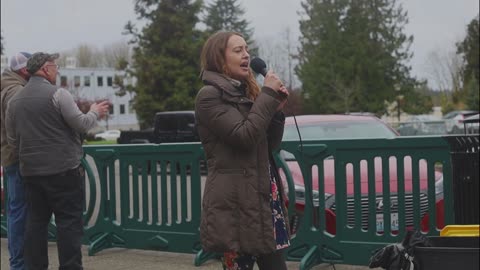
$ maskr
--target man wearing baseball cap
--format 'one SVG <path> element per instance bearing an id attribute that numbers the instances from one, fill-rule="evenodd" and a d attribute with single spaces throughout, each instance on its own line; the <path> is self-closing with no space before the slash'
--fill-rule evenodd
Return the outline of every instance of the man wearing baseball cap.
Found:
<path id="1" fill-rule="evenodd" d="M 11 57 L 9 68 L 4 71 L 1 76 L 1 164 L 4 170 L 4 174 L 6 177 L 8 190 L 7 213 L 7 226 L 8 248 L 10 256 L 10 269 L 15 270 L 25 269 L 23 256 L 26 215 L 26 208 L 24 184 L 19 169 L 18 159 L 12 146 L 8 145 L 6 136 L 5 121 L 5 117 L 7 105 L 11 99 L 27 82 L 30 76 L 26 69 L 27 62 L 31 54 L 24 52 L 20 52 Z"/>
<path id="2" fill-rule="evenodd" d="M 24 257 L 27 269 L 48 269 L 47 228 L 53 212 L 55 216 L 55 222 L 57 229 L 57 244 L 60 269 L 78 270 L 83 269 L 82 262 L 81 246 L 83 234 L 83 214 L 85 174 L 81 164 L 83 154 L 82 141 L 87 131 L 97 125 L 97 121 L 105 116 L 108 111 L 108 101 L 92 104 L 88 113 L 82 113 L 79 109 L 69 91 L 55 85 L 59 66 L 54 62 L 60 55 L 37 52 L 28 60 L 26 68 L 31 75 L 30 80 L 20 92 L 12 98 L 7 109 L 6 122 L 8 143 L 12 145 L 18 153 L 20 168 L 25 184 L 27 207 L 28 212 L 26 225 Z"/>

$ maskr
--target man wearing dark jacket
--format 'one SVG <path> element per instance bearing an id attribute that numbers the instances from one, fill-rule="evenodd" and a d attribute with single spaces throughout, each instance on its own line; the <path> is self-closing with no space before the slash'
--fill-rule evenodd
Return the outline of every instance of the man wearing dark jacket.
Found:
<path id="1" fill-rule="evenodd" d="M 10 269 L 15 270 L 21 270 L 25 269 L 23 256 L 24 244 L 24 237 L 26 217 L 26 209 L 24 184 L 19 171 L 18 158 L 15 154 L 14 149 L 7 142 L 5 124 L 5 116 L 8 104 L 11 99 L 19 90 L 23 88 L 30 76 L 26 69 L 26 65 L 28 60 L 32 55 L 23 51 L 14 55 L 11 59 L 9 68 L 4 71 L 1 76 L 1 164 L 5 172 L 7 183 L 8 194 L 7 209 L 7 226 L 8 248 L 10 256 Z"/>
<path id="2" fill-rule="evenodd" d="M 12 145 L 18 153 L 20 164 L 20 170 L 25 182 L 27 207 L 28 211 L 25 238 L 25 261 L 28 270 L 48 269 L 47 228 L 53 212 L 57 229 L 57 241 L 60 269 L 78 270 L 83 269 L 82 264 L 81 244 L 83 233 L 83 224 L 82 215 L 84 198 L 84 171 L 80 165 L 83 155 L 82 142 L 84 134 L 96 125 L 98 120 L 105 116 L 108 111 L 108 101 L 90 105 L 90 111 L 84 114 L 79 109 L 70 93 L 66 90 L 56 86 L 56 79 L 58 72 L 58 66 L 55 62 L 59 55 L 38 52 L 32 55 L 27 64 L 27 71 L 32 75 L 29 81 L 22 90 L 12 98 L 7 109 L 6 122 L 8 144 Z"/>

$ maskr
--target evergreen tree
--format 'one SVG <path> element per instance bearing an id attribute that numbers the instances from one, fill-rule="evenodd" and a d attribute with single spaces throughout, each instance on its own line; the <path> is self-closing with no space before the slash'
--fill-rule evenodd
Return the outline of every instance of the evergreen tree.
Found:
<path id="1" fill-rule="evenodd" d="M 394 101 L 398 95 L 404 95 L 404 103 L 412 105 L 403 107 L 405 111 L 418 105 L 416 100 L 412 94 L 417 83 L 409 74 L 410 68 L 404 65 L 412 56 L 408 49 L 414 38 L 403 34 L 404 26 L 408 23 L 407 14 L 396 0 L 305 0 L 302 5 L 304 11 L 305 19 L 300 21 L 301 39 L 301 47 L 299 51 L 299 64 L 296 71 L 303 84 L 306 110 L 312 113 L 339 113 L 355 111 L 367 111 L 379 114 L 384 112 L 385 101 Z"/>
<path id="2" fill-rule="evenodd" d="M 467 27 L 467 34 L 465 38 L 462 42 L 457 44 L 457 53 L 463 55 L 464 65 L 464 72 L 463 76 L 464 87 L 468 84 L 471 79 L 475 79 L 477 82 L 480 81 L 480 75 L 479 52 L 479 46 L 480 42 L 479 35 L 479 15 L 477 15 L 470 23 Z"/>
<path id="3" fill-rule="evenodd" d="M 430 113 L 434 105 L 432 95 L 433 97 L 432 91 L 429 89 L 426 81 L 422 81 L 415 85 L 414 91 L 407 91 L 404 100 L 410 102 L 405 102 L 401 105 L 402 110 L 407 111 L 411 114 L 421 114 Z"/>
<path id="4" fill-rule="evenodd" d="M 465 86 L 466 94 L 465 106 L 466 105 L 468 109 L 480 111 L 480 102 L 479 87 L 480 89 L 479 83 L 476 79 L 475 77 L 474 77 L 469 80 L 467 85 Z"/>
<path id="5" fill-rule="evenodd" d="M 238 2 L 237 0 L 216 0 L 206 6 L 206 14 L 203 20 L 206 26 L 206 34 L 210 35 L 218 31 L 233 31 L 241 33 L 249 45 L 251 54 L 256 54 L 257 48 L 252 39 L 253 35 L 253 30 L 249 26 L 249 22 L 243 18 L 245 11 Z"/>
<path id="6" fill-rule="evenodd" d="M 153 123 L 153 119 L 156 112 L 176 110 L 192 110 L 194 106 L 194 100 L 196 93 L 200 87 L 199 72 L 199 59 L 202 43 L 201 32 L 194 28 L 199 21 L 198 14 L 203 3 L 199 0 L 136 0 L 135 5 L 135 11 L 139 18 L 147 22 L 144 28 L 139 33 L 130 21 L 126 26 L 126 31 L 134 37 L 130 43 L 134 43 L 133 56 L 133 62 L 129 71 L 129 75 L 135 77 L 137 81 L 133 89 L 136 94 L 133 105 L 142 128 L 151 127 Z"/>
<path id="7" fill-rule="evenodd" d="M 463 74 L 462 78 L 463 82 L 463 90 L 459 95 L 459 102 L 464 104 L 469 109 L 478 110 L 479 106 L 479 88 L 480 74 L 479 51 L 479 46 L 480 42 L 479 35 L 479 14 L 468 24 L 467 29 L 467 34 L 464 40 L 457 44 L 457 54 L 461 54 L 463 57 Z"/>

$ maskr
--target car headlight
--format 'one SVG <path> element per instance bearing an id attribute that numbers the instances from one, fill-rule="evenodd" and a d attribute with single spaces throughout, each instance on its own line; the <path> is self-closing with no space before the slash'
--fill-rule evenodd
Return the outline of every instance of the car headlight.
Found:
<path id="1" fill-rule="evenodd" d="M 443 175 L 437 182 L 436 180 L 435 187 L 435 194 L 438 195 L 443 194 Z"/>

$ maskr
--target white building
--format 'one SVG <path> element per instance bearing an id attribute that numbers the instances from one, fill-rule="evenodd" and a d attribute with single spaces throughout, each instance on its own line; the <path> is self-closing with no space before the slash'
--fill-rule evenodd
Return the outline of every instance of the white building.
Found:
<path id="1" fill-rule="evenodd" d="M 115 76 L 121 76 L 125 74 L 112 68 L 76 68 L 76 60 L 73 56 L 66 59 L 66 67 L 60 67 L 57 79 L 57 85 L 69 90 L 75 98 L 88 101 L 109 100 L 112 105 L 110 109 L 110 113 L 108 119 L 99 121 L 99 125 L 101 129 L 117 129 L 124 130 L 139 129 L 139 126 L 136 114 L 132 107 L 133 93 L 127 93 L 121 97 L 116 95 L 117 90 L 113 84 Z M 8 57 L 1 54 L 1 71 L 9 67 Z M 135 83 L 134 81 L 128 81 L 124 84 L 130 84 Z"/>
<path id="2" fill-rule="evenodd" d="M 106 99 L 110 101 L 112 105 L 110 111 L 108 119 L 100 121 L 99 124 L 103 129 L 117 129 L 124 130 L 139 129 L 138 121 L 135 112 L 132 107 L 132 100 L 135 94 L 127 92 L 124 96 L 117 96 L 115 93 L 119 90 L 114 87 L 114 80 L 115 76 L 122 76 L 124 73 L 111 68 L 79 68 L 75 67 L 75 59 L 67 59 L 67 63 L 66 67 L 60 67 L 57 79 L 57 85 L 69 90 L 75 98 L 92 102 Z M 133 82 L 126 82 L 127 84 Z"/>

